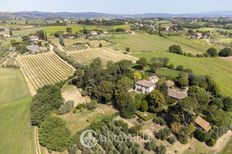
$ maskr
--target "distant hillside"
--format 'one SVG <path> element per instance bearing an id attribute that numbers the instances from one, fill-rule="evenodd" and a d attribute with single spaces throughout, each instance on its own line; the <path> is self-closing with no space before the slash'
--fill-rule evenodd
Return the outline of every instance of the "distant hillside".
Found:
<path id="1" fill-rule="evenodd" d="M 110 19 L 117 18 L 121 18 L 119 19 L 126 18 L 165 18 L 184 17 L 232 17 L 232 11 L 216 11 L 199 13 L 191 14 L 178 14 L 158 13 L 154 13 L 134 14 L 109 14 L 105 13 L 87 12 L 80 13 L 76 12 L 48 12 L 30 11 L 26 11 L 22 12 L 0 12 L 0 18 L 24 18 L 28 19 L 39 18 L 112 18 Z"/>

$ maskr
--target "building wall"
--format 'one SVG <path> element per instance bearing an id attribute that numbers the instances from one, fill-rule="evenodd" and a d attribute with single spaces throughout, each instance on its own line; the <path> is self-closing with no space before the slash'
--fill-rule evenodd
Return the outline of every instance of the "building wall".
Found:
<path id="1" fill-rule="evenodd" d="M 142 92 L 144 94 L 152 92 L 154 89 L 154 87 L 149 87 L 151 88 L 144 87 L 140 85 L 135 85 L 135 90 L 139 92 Z"/>

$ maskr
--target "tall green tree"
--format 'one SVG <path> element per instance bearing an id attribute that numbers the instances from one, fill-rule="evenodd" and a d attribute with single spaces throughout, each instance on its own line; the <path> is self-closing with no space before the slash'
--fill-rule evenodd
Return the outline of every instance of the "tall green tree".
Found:
<path id="1" fill-rule="evenodd" d="M 148 104 L 149 106 L 149 110 L 153 111 L 154 112 L 159 112 L 165 109 L 166 107 L 165 98 L 163 94 L 159 91 L 157 90 L 152 91 L 148 96 L 149 98 Z"/>
<path id="2" fill-rule="evenodd" d="M 42 123 L 40 128 L 39 129 L 39 141 L 41 145 L 46 147 L 49 150 L 62 152 L 69 147 L 69 146 L 71 142 L 71 135 L 68 129 L 66 128 L 65 123 L 62 119 L 55 117 L 49 117 Z"/>
<path id="3" fill-rule="evenodd" d="M 60 89 L 59 87 L 52 85 L 47 85 L 37 90 L 37 94 L 34 96 L 30 107 L 31 117 L 31 124 L 37 126 L 39 126 L 44 120 L 51 112 L 52 111 L 57 109 L 63 104 L 63 100 Z"/>

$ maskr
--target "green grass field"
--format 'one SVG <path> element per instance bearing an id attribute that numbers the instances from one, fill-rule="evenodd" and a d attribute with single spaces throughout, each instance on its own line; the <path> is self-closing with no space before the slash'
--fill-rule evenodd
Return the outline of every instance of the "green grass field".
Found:
<path id="1" fill-rule="evenodd" d="M 0 129 L 1 136 L 0 143 L 0 153 L 3 154 L 35 154 L 35 149 L 33 133 L 33 129 L 30 124 L 29 109 L 29 105 L 31 100 L 30 96 L 26 98 L 22 99 L 6 104 L 0 105 L 0 124 L 1 122 Z"/>
<path id="2" fill-rule="evenodd" d="M 74 32 L 79 32 L 79 31 L 84 29 L 85 27 L 88 30 L 93 30 L 97 29 L 104 30 L 108 30 L 120 28 L 128 29 L 131 27 L 128 25 L 124 25 L 108 26 L 99 26 L 83 25 L 77 25 L 71 24 L 73 25 L 63 26 L 48 26 L 43 28 L 43 29 L 48 35 L 53 34 L 58 31 L 62 31 L 66 32 L 66 28 L 69 27 L 71 27 L 73 32 L 76 33 Z"/>
<path id="3" fill-rule="evenodd" d="M 24 79 L 19 70 L 15 69 L 11 69 L 1 68 L 0 71 L 1 76 L 0 77 L 0 85 L 1 89 L 0 94 L 0 131 L 1 135 L 0 142 L 0 153 L 5 154 L 35 154 L 35 150 L 33 133 L 33 129 L 30 124 L 29 109 L 29 105 L 31 101 L 31 97 L 28 92 Z"/>
<path id="4" fill-rule="evenodd" d="M 123 34 L 119 35 L 114 35 L 106 38 L 113 42 L 119 44 L 115 47 L 119 48 L 123 48 L 130 47 L 133 52 L 150 51 L 161 51 L 163 52 L 168 50 L 170 45 L 178 44 L 182 46 L 183 51 L 187 53 L 197 54 L 201 54 L 205 52 L 209 48 L 214 46 L 209 45 L 206 41 L 202 40 L 190 39 L 179 36 L 163 37 L 157 36 L 159 35 L 140 34 L 130 35 L 126 34 Z M 216 48 L 221 48 L 217 46 L 216 46 Z"/>
<path id="5" fill-rule="evenodd" d="M 23 98 L 28 96 L 29 94 L 28 90 L 23 77 L 18 69 L 10 69 L 0 68 L 0 75 L 1 73 L 0 80 L 0 85 L 1 89 L 0 94 L 0 104 L 5 103 L 9 103 L 12 101 Z"/>
<path id="6" fill-rule="evenodd" d="M 170 78 L 174 78 L 178 77 L 178 76 L 180 72 L 176 70 L 169 69 L 163 68 L 159 68 L 161 69 L 157 69 L 156 72 L 157 75 Z"/>
<path id="7" fill-rule="evenodd" d="M 227 144 L 225 148 L 221 151 L 220 152 L 219 154 L 231 154 L 232 152 L 232 137 L 229 142 Z"/>
<path id="8" fill-rule="evenodd" d="M 222 94 L 229 96 L 232 96 L 232 63 L 223 60 L 218 58 L 200 58 L 188 57 L 180 55 L 170 53 L 166 52 L 159 52 L 155 51 L 153 52 L 147 53 L 143 53 L 141 52 L 134 55 L 137 57 L 143 57 L 147 58 L 156 57 L 167 57 L 170 59 L 170 63 L 175 65 L 175 66 L 179 65 L 183 65 L 185 68 L 189 68 L 193 70 L 195 73 L 203 75 L 211 75 L 220 87 Z"/>

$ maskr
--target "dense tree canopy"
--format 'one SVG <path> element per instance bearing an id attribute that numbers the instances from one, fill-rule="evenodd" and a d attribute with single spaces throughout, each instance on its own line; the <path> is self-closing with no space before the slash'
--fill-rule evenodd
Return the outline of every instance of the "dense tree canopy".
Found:
<path id="1" fill-rule="evenodd" d="M 213 57 L 217 57 L 218 55 L 218 53 L 216 49 L 214 48 L 209 48 L 206 53 L 207 55 L 208 56 Z"/>
<path id="2" fill-rule="evenodd" d="M 179 54 L 183 54 L 183 53 L 182 49 L 180 45 L 173 45 L 169 47 L 169 52 Z"/>
<path id="3" fill-rule="evenodd" d="M 47 85 L 43 87 L 39 89 L 38 88 L 37 95 L 34 96 L 30 109 L 31 115 L 31 121 L 32 125 L 34 125 L 39 126 L 49 114 L 52 110 L 57 109 L 63 104 L 63 99 L 59 87 L 52 85 Z"/>
<path id="4" fill-rule="evenodd" d="M 68 129 L 66 128 L 65 123 L 63 120 L 55 117 L 49 117 L 42 123 L 40 128 L 39 131 L 39 141 L 41 145 L 46 147 L 49 150 L 62 152 L 70 145 L 71 141 L 70 133 Z"/>
<path id="5" fill-rule="evenodd" d="M 219 56 L 224 57 L 232 56 L 232 49 L 230 48 L 225 48 L 223 49 L 219 52 Z"/>
<path id="6" fill-rule="evenodd" d="M 159 112 L 166 108 L 165 99 L 164 95 L 159 91 L 157 90 L 155 90 L 149 94 L 149 103 L 148 101 L 149 105 L 149 110 L 153 111 L 154 112 Z"/>

